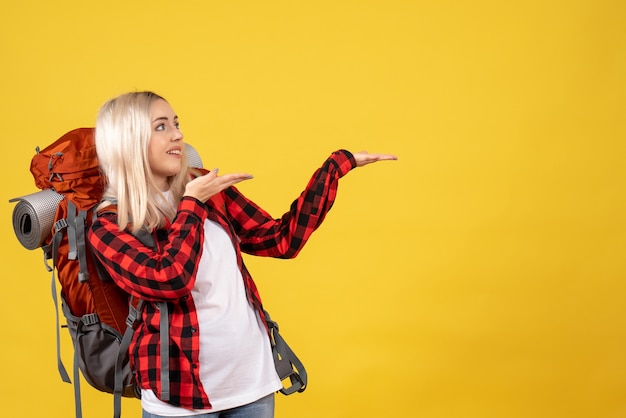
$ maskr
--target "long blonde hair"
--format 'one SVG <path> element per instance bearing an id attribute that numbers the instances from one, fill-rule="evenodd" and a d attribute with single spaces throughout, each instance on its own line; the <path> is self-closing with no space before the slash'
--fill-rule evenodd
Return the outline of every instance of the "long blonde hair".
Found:
<path id="1" fill-rule="evenodd" d="M 172 220 L 175 215 L 177 203 L 183 195 L 185 186 L 189 180 L 187 159 L 184 150 L 181 171 L 168 179 L 173 199 L 166 199 L 156 185 L 148 160 L 148 147 L 151 136 L 151 123 L 150 116 L 152 104 L 158 100 L 166 100 L 152 92 L 145 91 L 127 93 L 107 101 L 101 108 L 97 116 L 95 133 L 96 149 L 100 165 L 107 179 L 107 185 L 104 195 L 105 202 L 117 202 L 118 224 L 121 230 L 130 226 L 131 232 L 136 232 L 144 225 L 150 230 L 164 226 L 166 219 Z"/>

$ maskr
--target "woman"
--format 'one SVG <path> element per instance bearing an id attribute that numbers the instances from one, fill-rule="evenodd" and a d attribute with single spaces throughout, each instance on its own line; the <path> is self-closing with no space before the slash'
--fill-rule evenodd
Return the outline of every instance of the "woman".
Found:
<path id="1" fill-rule="evenodd" d="M 261 301 L 255 285 L 242 260 L 242 253 L 283 258 L 295 257 L 331 208 L 336 194 L 338 180 L 352 169 L 381 160 L 394 160 L 395 156 L 362 152 L 354 154 L 344 150 L 333 153 L 315 173 L 305 190 L 281 219 L 277 220 L 240 193 L 233 185 L 253 177 L 245 172 L 218 176 L 218 169 L 203 175 L 193 172 L 187 165 L 178 118 L 166 100 L 151 92 L 135 92 L 122 95 L 105 103 L 99 111 L 96 126 L 96 146 L 99 160 L 107 179 L 104 201 L 117 203 L 117 214 L 106 211 L 94 222 L 88 236 L 95 254 L 116 283 L 128 293 L 146 301 L 139 324 L 130 347 L 131 364 L 141 391 L 143 418 L 171 416 L 270 418 L 274 415 L 274 393 L 282 387 L 275 370 L 266 325 L 260 313 Z M 161 302 L 166 302 L 169 333 L 169 371 L 161 366 L 160 332 Z M 152 232 L 157 247 L 143 245 L 135 236 L 142 229 Z"/>

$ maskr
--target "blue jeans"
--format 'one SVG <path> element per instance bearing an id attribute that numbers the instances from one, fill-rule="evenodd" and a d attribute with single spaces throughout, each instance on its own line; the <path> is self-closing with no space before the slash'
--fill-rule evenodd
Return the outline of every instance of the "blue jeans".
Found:
<path id="1" fill-rule="evenodd" d="M 188 415 L 177 418 L 274 418 L 274 408 L 275 404 L 274 397 L 274 393 L 269 395 L 249 404 L 234 408 L 217 412 L 198 415 Z M 169 418 L 149 413 L 144 410 L 143 409 L 142 418 Z"/>

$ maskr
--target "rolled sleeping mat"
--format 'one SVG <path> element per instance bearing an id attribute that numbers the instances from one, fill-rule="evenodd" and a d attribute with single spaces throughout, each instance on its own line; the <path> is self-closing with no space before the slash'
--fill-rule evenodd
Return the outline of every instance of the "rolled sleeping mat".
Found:
<path id="1" fill-rule="evenodd" d="M 187 143 L 185 143 L 187 158 L 188 165 L 193 168 L 203 168 L 203 164 L 200 156 L 193 146 Z"/>
<path id="2" fill-rule="evenodd" d="M 8 202 L 17 202 L 13 212 L 13 226 L 16 236 L 21 244 L 26 248 L 30 250 L 41 247 L 51 233 L 52 228 L 58 204 L 64 197 L 51 189 L 46 189 L 41 191 L 12 199 Z"/>

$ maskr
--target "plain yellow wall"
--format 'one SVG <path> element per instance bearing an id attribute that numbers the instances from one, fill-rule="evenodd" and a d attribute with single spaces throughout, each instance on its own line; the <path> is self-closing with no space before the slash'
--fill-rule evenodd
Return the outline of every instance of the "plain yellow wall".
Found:
<path id="1" fill-rule="evenodd" d="M 277 399 L 277 418 L 359 417 L 596 418 L 626 417 L 626 186 L 626 28 L 626 4 L 623 0 L 315 1 L 17 1 L 0 3 L 0 116 L 3 147 L 1 205 L 2 342 L 0 392 L 2 416 L 73 417 L 72 387 L 61 382 L 56 371 L 53 306 L 41 252 L 24 250 L 13 235 L 9 199 L 36 191 L 28 167 L 36 145 L 44 146 L 72 128 L 93 125 L 97 109 L 108 98 L 130 90 L 151 89 L 167 97 L 180 116 L 185 138 L 200 151 L 207 167 L 228 171 L 250 171 L 256 178 L 240 188 L 276 216 L 280 216 L 326 156 L 337 148 L 397 153 L 401 160 L 356 170 L 342 180 L 336 206 L 298 259 L 289 261 L 246 258 L 271 313 L 308 368 L 311 384 L 305 393 Z M 85 418 L 111 417 L 111 397 L 82 385 Z M 139 401 L 124 401 L 124 417 L 139 417 Z M 69 337 L 63 332 L 65 364 L 71 364 Z"/>

